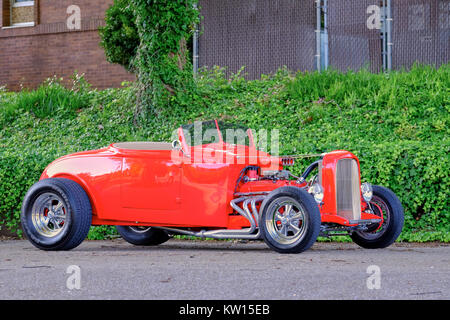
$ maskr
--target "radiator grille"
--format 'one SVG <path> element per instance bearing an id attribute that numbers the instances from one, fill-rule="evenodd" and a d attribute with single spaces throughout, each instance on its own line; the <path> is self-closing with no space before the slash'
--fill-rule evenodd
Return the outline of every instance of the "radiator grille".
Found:
<path id="1" fill-rule="evenodd" d="M 361 204 L 359 180 L 359 172 L 357 162 L 353 159 L 343 159 L 338 161 L 336 171 L 336 192 L 337 214 L 349 220 L 359 220 L 361 213 Z"/>

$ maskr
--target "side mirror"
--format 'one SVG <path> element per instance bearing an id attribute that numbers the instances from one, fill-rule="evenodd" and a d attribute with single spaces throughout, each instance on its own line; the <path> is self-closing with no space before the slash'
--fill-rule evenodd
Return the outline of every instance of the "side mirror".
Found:
<path id="1" fill-rule="evenodd" d="M 190 158 L 190 155 L 186 153 L 185 152 L 183 149 L 182 144 L 179 140 L 175 140 L 172 142 L 172 146 L 173 150 L 180 151 L 187 157 Z"/>
<path id="2" fill-rule="evenodd" d="M 181 142 L 178 140 L 174 140 L 172 143 L 172 148 L 175 150 L 182 150 Z"/>

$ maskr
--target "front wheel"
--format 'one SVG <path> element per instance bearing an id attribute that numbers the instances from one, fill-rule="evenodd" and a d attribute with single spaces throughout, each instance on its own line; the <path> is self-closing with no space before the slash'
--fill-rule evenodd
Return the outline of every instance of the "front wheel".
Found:
<path id="1" fill-rule="evenodd" d="M 161 244 L 165 242 L 170 238 L 168 234 L 163 230 L 150 227 L 132 226 L 116 226 L 117 230 L 124 240 L 134 245 L 156 245 Z"/>
<path id="2" fill-rule="evenodd" d="M 383 248 L 390 246 L 398 237 L 402 230 L 404 222 L 404 211 L 399 199 L 390 189 L 379 186 L 373 186 L 373 196 L 370 202 L 370 206 L 375 215 L 383 217 L 383 223 L 370 225 L 368 226 L 367 230 L 354 232 L 351 236 L 352 240 L 361 247 L 370 249 Z"/>
<path id="3" fill-rule="evenodd" d="M 317 204 L 311 195 L 304 190 L 294 187 L 282 187 L 271 192 L 262 204 L 261 215 L 259 226 L 263 238 L 269 247 L 280 253 L 300 253 L 310 248 L 316 240 L 319 234 L 321 222 L 320 212 Z"/>

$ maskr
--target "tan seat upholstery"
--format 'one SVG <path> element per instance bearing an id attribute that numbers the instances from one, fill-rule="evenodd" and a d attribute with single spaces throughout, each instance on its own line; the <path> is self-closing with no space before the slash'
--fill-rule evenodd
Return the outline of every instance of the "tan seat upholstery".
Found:
<path id="1" fill-rule="evenodd" d="M 141 150 L 172 150 L 172 145 L 171 143 L 159 142 L 124 142 L 120 143 L 117 143 L 113 144 L 113 146 L 120 149 Z"/>

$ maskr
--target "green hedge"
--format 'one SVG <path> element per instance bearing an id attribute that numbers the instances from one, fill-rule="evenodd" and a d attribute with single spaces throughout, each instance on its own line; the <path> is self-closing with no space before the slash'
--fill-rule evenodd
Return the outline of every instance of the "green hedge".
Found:
<path id="1" fill-rule="evenodd" d="M 28 92 L 10 93 L 0 91 L 0 213 L 3 224 L 13 230 L 18 230 L 21 201 L 28 188 L 36 181 L 47 164 L 56 158 L 68 153 L 102 147 L 116 141 L 137 140 L 169 141 L 173 130 L 181 124 L 191 121 L 215 118 L 242 122 L 255 129 L 280 129 L 281 153 L 316 153 L 339 149 L 346 149 L 356 154 L 361 162 L 362 180 L 390 187 L 401 198 L 406 214 L 405 227 L 400 239 L 406 241 L 450 241 L 450 217 L 448 197 L 450 187 L 449 168 L 450 141 L 449 137 L 450 81 L 450 65 L 445 65 L 437 70 L 430 67 L 416 66 L 409 72 L 395 72 L 388 74 L 372 74 L 366 71 L 343 73 L 336 72 L 291 74 L 284 69 L 271 76 L 263 76 L 260 80 L 248 81 L 238 74 L 227 80 L 222 69 L 207 70 L 198 77 L 196 90 L 176 93 L 171 102 L 172 108 L 154 109 L 136 125 L 133 86 L 102 91 L 90 90 L 87 86 L 66 92 L 90 99 L 88 104 L 74 111 L 62 105 L 48 113 L 35 111 L 46 110 L 43 100 L 25 107 L 17 102 Z M 110 228 L 98 228 L 91 231 L 90 238 L 99 238 L 112 232 Z M 307 164 L 302 160 L 293 169 L 298 175 Z M 11 119 L 11 109 L 15 110 Z"/>

